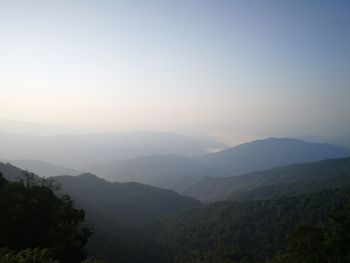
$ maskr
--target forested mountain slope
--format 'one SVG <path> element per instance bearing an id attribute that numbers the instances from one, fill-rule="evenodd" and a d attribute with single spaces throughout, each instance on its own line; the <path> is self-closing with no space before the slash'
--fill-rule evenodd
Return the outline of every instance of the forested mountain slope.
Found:
<path id="1" fill-rule="evenodd" d="M 226 169 L 232 175 L 237 175 L 271 168 L 279 166 L 283 166 L 291 164 L 301 163 L 318 161 L 331 158 L 337 158 L 350 157 L 350 150 L 345 148 L 329 144 L 321 143 L 312 143 L 300 140 L 287 138 L 269 138 L 245 143 L 219 152 L 206 154 L 198 157 L 197 159 L 209 165 L 215 165 Z"/>
<path id="2" fill-rule="evenodd" d="M 201 205 L 198 201 L 178 194 L 174 191 L 161 189 L 151 186 L 134 183 L 110 183 L 91 174 L 85 174 L 78 176 L 60 176 L 54 177 L 56 183 L 61 185 L 60 194 L 69 194 L 74 201 L 76 206 L 85 211 L 87 222 L 93 233 L 88 243 L 88 251 L 90 255 L 105 258 L 112 262 L 162 262 L 162 249 L 156 242 L 160 229 L 160 224 L 159 217 L 163 214 L 198 207 Z M 10 180 L 17 181 L 23 178 L 23 171 L 15 166 L 0 163 L 0 172 L 3 172 L 4 176 Z M 34 180 L 40 181 L 40 177 L 34 176 Z"/>
<path id="3" fill-rule="evenodd" d="M 85 218 L 85 212 L 74 208 L 72 200 L 67 196 L 57 197 L 49 187 L 41 184 L 37 185 L 31 180 L 16 182 L 11 182 L 5 179 L 0 172 L 0 209 L 1 213 L 0 220 L 0 262 L 53 262 L 52 260 L 57 260 L 62 263 L 67 262 L 77 263 L 86 258 L 85 246 L 90 233 L 84 222 Z M 17 261 L 9 260 L 9 251 L 2 255 L 4 247 L 13 251 L 24 250 L 35 254 L 36 260 L 30 261 L 25 261 L 22 254 L 22 260 Z M 38 260 L 40 258 L 45 258 L 45 261 Z"/>
<path id="4" fill-rule="evenodd" d="M 196 180 L 179 191 L 185 195 L 191 196 L 199 200 L 207 201 L 228 200 L 254 200 L 276 198 L 291 196 L 318 191 L 324 189 L 333 189 L 344 185 L 350 183 L 350 158 L 342 158 L 340 159 L 331 159 L 318 162 L 291 165 L 253 173 L 236 176 L 221 178 L 215 178 L 207 177 Z"/>
<path id="5" fill-rule="evenodd" d="M 350 204 L 350 188 L 345 188 L 294 197 L 275 200 L 235 202 L 220 202 L 186 212 L 170 215 L 163 218 L 164 234 L 163 244 L 170 250 L 175 263 L 192 263 L 196 262 L 207 263 L 215 262 L 220 263 L 240 262 L 261 263 L 273 257 L 284 247 L 288 232 L 301 224 L 315 226 L 323 226 L 333 211 Z M 345 237 L 350 233 L 350 228 L 339 233 Z M 305 261 L 309 262 L 320 262 L 318 261 Z"/>
<path id="6" fill-rule="evenodd" d="M 136 183 L 110 183 L 91 174 L 84 174 L 76 177 L 70 176 L 62 176 L 56 177 L 57 181 L 61 184 L 62 190 L 70 195 L 76 201 L 77 205 L 85 210 L 87 215 L 87 221 L 92 227 L 94 234 L 90 239 L 88 246 L 89 251 L 92 255 L 106 258 L 113 262 L 142 262 L 153 262 L 160 261 L 162 256 L 160 246 L 156 244 L 156 237 L 159 233 L 160 224 L 159 219 L 160 215 L 165 213 L 179 211 L 200 206 L 200 203 L 188 197 L 182 196 L 170 190 L 165 190 L 150 186 Z"/>
<path id="7" fill-rule="evenodd" d="M 160 214 L 172 211 L 196 207 L 200 203 L 188 197 L 182 196 L 171 190 L 166 190 L 147 185 L 136 183 L 111 183 L 92 174 L 84 174 L 77 176 L 58 176 L 54 178 L 60 183 L 62 190 L 72 196 L 72 198 L 78 202 L 83 202 L 102 210 L 106 211 L 116 219 L 132 225 L 140 226 L 148 223 L 148 221 L 153 222 L 157 217 Z"/>

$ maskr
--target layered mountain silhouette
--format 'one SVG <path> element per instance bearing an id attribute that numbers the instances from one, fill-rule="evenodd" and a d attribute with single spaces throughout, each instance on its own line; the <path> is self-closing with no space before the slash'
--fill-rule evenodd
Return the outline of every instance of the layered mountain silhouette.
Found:
<path id="1" fill-rule="evenodd" d="M 156 219 L 158 215 L 176 210 L 190 208 L 198 206 L 199 202 L 188 197 L 182 196 L 171 190 L 167 190 L 132 182 L 128 183 L 111 183 L 92 174 L 83 174 L 78 176 L 57 176 L 55 178 L 62 188 L 63 192 L 69 194 L 78 203 L 83 207 L 84 205 L 96 207 L 100 210 L 108 211 L 117 221 L 136 226 L 148 223 L 146 221 L 152 221 Z"/>
<path id="2" fill-rule="evenodd" d="M 178 225 L 172 230 L 174 220 L 178 220 L 172 213 L 179 213 L 181 221 L 181 211 L 185 211 L 183 215 L 214 209 L 213 216 L 220 203 L 208 206 L 207 210 L 202 210 L 202 205 L 197 199 L 206 202 L 225 201 L 242 201 L 269 200 L 256 203 L 244 203 L 254 205 L 248 212 L 255 211 L 255 204 L 266 206 L 272 204 L 275 210 L 275 201 L 284 198 L 295 197 L 320 191 L 336 189 L 350 184 L 350 158 L 337 158 L 347 154 L 347 149 L 325 144 L 310 144 L 302 141 L 285 139 L 267 139 L 263 144 L 271 142 L 276 148 L 262 147 L 261 141 L 253 142 L 248 148 L 257 144 L 261 154 L 272 149 L 278 150 L 283 156 L 274 163 L 268 162 L 268 164 L 279 167 L 237 175 L 225 176 L 229 170 L 228 163 L 222 164 L 208 161 L 209 157 L 232 153 L 236 147 L 218 153 L 192 158 L 175 155 L 157 155 L 140 157 L 124 161 L 116 161 L 107 165 L 96 165 L 89 168 L 111 180 L 130 181 L 134 180 L 156 185 L 174 190 L 168 190 L 135 182 L 110 182 L 91 173 L 87 173 L 76 176 L 64 175 L 54 177 L 55 181 L 61 185 L 61 190 L 57 194 L 67 194 L 72 197 L 77 207 L 85 210 L 88 224 L 94 233 L 88 244 L 89 254 L 107 259 L 113 262 L 117 261 L 138 262 L 163 262 L 160 258 L 164 250 L 156 240 L 164 235 L 170 236 L 170 245 L 174 240 L 171 235 L 176 236 Z M 8 180 L 17 181 L 23 176 L 23 170 L 9 163 L 0 163 L 0 171 Z M 291 161 L 297 162 L 302 160 L 295 157 L 305 148 L 303 158 L 309 160 L 329 158 L 325 160 L 293 164 L 281 165 L 289 156 Z M 58 167 L 44 162 L 47 172 L 54 173 Z M 257 157 L 256 152 L 242 151 L 252 158 L 252 164 Z M 287 144 L 291 150 L 289 154 L 284 154 L 281 145 Z M 229 209 L 224 211 L 233 217 L 236 212 L 228 205 Z M 171 232 L 163 232 L 164 223 L 163 219 L 170 217 L 165 226 Z M 313 147 L 317 149 L 323 149 L 319 155 L 312 151 Z M 29 162 L 33 164 L 42 165 L 42 162 Z M 245 217 L 240 215 L 242 222 L 246 222 Z M 233 202 L 232 207 L 241 207 Z M 195 225 L 189 222 L 190 230 Z M 295 148 L 291 147 L 289 143 L 295 143 Z M 262 160 L 271 160 L 265 156 Z"/>
<path id="3" fill-rule="evenodd" d="M 321 143 L 312 143 L 301 140 L 286 138 L 267 138 L 269 139 L 258 140 L 243 144 L 214 153 L 204 155 L 197 158 L 199 160 L 209 165 L 213 165 L 221 167 L 229 171 L 231 175 L 235 175 L 272 168 L 273 167 L 299 163 L 318 161 L 330 158 L 340 158 L 350 156 L 350 150 L 345 148 L 329 144 Z"/>
<path id="4" fill-rule="evenodd" d="M 57 194 L 69 194 L 74 201 L 77 207 L 85 210 L 88 225 L 92 230 L 94 234 L 90 239 L 88 246 L 89 253 L 93 255 L 111 260 L 111 262 L 125 258 L 130 262 L 151 262 L 160 256 L 158 254 L 158 249 L 155 238 L 160 223 L 159 219 L 163 214 L 201 206 L 200 202 L 188 197 L 182 196 L 171 190 L 167 190 L 137 183 L 112 183 L 99 178 L 92 174 L 84 174 L 77 176 L 60 176 L 54 177 L 56 183 L 61 184 L 61 191 Z M 9 164 L 0 163 L 0 171 L 7 180 L 16 181 L 23 177 L 23 170 Z"/>
<path id="5" fill-rule="evenodd" d="M 111 181 L 118 181 L 122 182 L 133 181 L 173 190 L 202 200 L 207 193 L 199 194 L 200 189 L 204 188 L 208 185 L 227 180 L 214 177 L 228 177 L 251 172 L 292 164 L 318 161 L 331 158 L 338 158 L 350 156 L 350 151 L 344 148 L 338 146 L 327 144 L 311 143 L 300 140 L 279 138 L 271 138 L 263 140 L 259 140 L 244 144 L 218 152 L 204 155 L 195 158 L 191 158 L 174 155 L 163 155 L 145 156 L 127 160 L 122 160 L 100 165 L 95 165 L 83 168 Z"/>
<path id="6" fill-rule="evenodd" d="M 300 140 L 280 138 L 270 138 L 263 140 L 259 140 L 244 144 L 218 152 L 204 155 L 195 158 L 191 158 L 173 154 L 167 155 L 160 155 L 142 156 L 127 160 L 119 160 L 104 164 L 91 165 L 82 169 L 113 182 L 136 182 L 166 189 L 170 189 L 182 194 L 204 201 L 224 200 L 231 198 L 243 198 L 243 191 L 246 198 L 260 198 L 278 196 L 274 191 L 275 179 L 289 174 L 297 182 L 304 179 L 302 175 L 310 175 L 309 170 L 310 164 L 304 164 L 300 166 L 293 166 L 281 167 L 292 164 L 311 162 L 332 158 L 338 158 L 350 155 L 350 151 L 344 148 L 328 144 L 311 143 Z M 73 169 L 39 161 L 23 161 L 13 161 L 23 169 L 33 171 L 41 176 L 50 176 L 64 174 L 76 175 L 80 172 Z M 289 179 L 281 179 L 282 186 L 278 187 L 278 191 L 284 187 L 289 187 L 283 191 L 287 193 L 297 191 L 291 185 L 287 185 Z M 319 164 L 314 164 L 315 172 Z M 252 172 L 258 170 L 268 170 L 261 172 Z M 330 186 L 338 183 L 330 182 Z M 278 166 L 282 168 L 271 169 Z M 304 188 L 299 188 L 300 193 Z M 262 194 L 264 190 L 267 194 Z M 235 196 L 239 192 L 239 197 Z M 246 185 L 250 186 L 244 189 Z"/>
<path id="7" fill-rule="evenodd" d="M 209 148 L 223 148 L 223 145 L 210 139 L 194 139 L 184 136 L 171 133 L 161 132 L 145 131 L 143 132 L 133 132 L 102 134 L 72 135 L 40 136 L 21 134 L 0 133 L 0 158 L 13 160 L 24 159 L 39 160 L 64 166 L 80 170 L 83 167 L 96 163 L 102 163 L 111 162 L 117 160 L 134 158 L 139 156 L 159 154 L 175 154 L 187 156 L 194 156 L 206 153 Z"/>
<path id="8" fill-rule="evenodd" d="M 134 181 L 153 185 L 154 184 L 159 183 L 168 178 L 175 178 L 197 176 L 209 176 L 222 173 L 221 169 L 212 165 L 208 165 L 200 161 L 190 158 L 178 155 L 154 155 L 150 156 L 143 156 L 127 160 L 119 160 L 111 163 L 96 165 L 92 165 L 84 168 L 84 170 L 97 174 L 102 177 L 112 181 L 127 182 Z"/>
<path id="9" fill-rule="evenodd" d="M 289 165 L 235 176 L 225 177 L 215 177 L 188 175 L 171 176 L 154 179 L 153 183 L 159 187 L 170 188 L 184 195 L 206 202 L 210 202 L 226 200 L 249 200 L 272 199 L 302 194 L 320 190 L 337 188 L 350 183 L 350 158 L 340 158 L 336 159 L 328 159 L 323 161 Z"/>
<path id="10" fill-rule="evenodd" d="M 332 189 L 344 186 L 350 183 L 350 158 L 343 158 L 339 159 L 332 159 L 316 162 L 290 165 L 252 173 L 229 177 L 214 178 L 212 177 L 204 177 L 194 181 L 178 191 L 185 195 L 191 196 L 200 200 L 210 202 L 224 200 L 253 200 L 274 199 L 298 195 L 328 189 Z"/>
<path id="11" fill-rule="evenodd" d="M 60 175 L 77 175 L 82 174 L 82 171 L 59 165 L 43 161 L 37 160 L 0 160 L 3 162 L 10 163 L 15 166 L 21 168 L 21 169 L 30 171 L 41 177 L 50 177 Z"/>

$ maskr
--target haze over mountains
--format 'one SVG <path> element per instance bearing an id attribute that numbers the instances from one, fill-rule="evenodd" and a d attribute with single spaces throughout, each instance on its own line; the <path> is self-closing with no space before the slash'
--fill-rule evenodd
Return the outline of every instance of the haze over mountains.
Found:
<path id="1" fill-rule="evenodd" d="M 228 177 L 215 178 L 209 177 L 204 177 L 187 184 L 187 186 L 177 190 L 181 193 L 206 202 L 210 202 L 226 200 L 240 201 L 243 200 L 255 200 L 276 199 L 284 197 L 295 196 L 311 192 L 315 192 L 327 189 L 339 188 L 344 186 L 350 184 L 350 158 L 342 158 L 340 159 L 331 159 L 315 162 L 290 165 L 257 172 Z"/>
<path id="2" fill-rule="evenodd" d="M 73 1 L 0 1 L 0 263 L 350 263 L 350 0 L 288 1 L 266 0 L 231 0 L 129 1 L 125 0 Z"/>
<path id="3" fill-rule="evenodd" d="M 213 176 L 217 175 L 220 176 L 220 167 L 215 167 L 211 165 L 207 165 L 204 163 L 195 159 L 178 155 L 153 155 L 149 156 L 143 156 L 127 160 L 121 160 L 106 164 L 94 165 L 83 168 L 86 170 L 98 174 L 102 177 L 112 181 L 133 181 L 152 184 L 159 180 L 163 180 L 167 178 L 175 177 L 206 176 Z"/>
<path id="4" fill-rule="evenodd" d="M 178 236 L 185 229 L 195 237 L 210 243 L 209 235 L 205 235 L 203 240 L 199 236 L 201 232 L 193 223 L 199 221 L 199 225 L 205 227 L 213 227 L 213 231 L 220 231 L 220 226 L 224 227 L 229 218 L 234 217 L 235 224 L 264 224 L 259 214 L 263 213 L 267 216 L 267 220 L 276 220 L 276 212 L 282 205 L 281 216 L 286 217 L 287 208 L 296 201 L 298 206 L 293 208 L 294 220 L 288 220 L 288 229 L 307 217 L 310 223 L 314 222 L 319 214 L 323 217 L 317 219 L 323 221 L 335 201 L 339 204 L 348 200 L 348 192 L 335 190 L 329 194 L 323 193 L 304 197 L 300 195 L 321 192 L 319 191 L 337 189 L 350 184 L 350 158 L 340 158 L 308 163 L 290 165 L 259 172 L 228 177 L 202 177 L 198 182 L 190 184 L 184 192 L 206 202 L 221 200 L 231 201 L 258 200 L 269 200 L 252 203 L 243 202 L 239 203 L 213 204 L 202 209 L 198 201 L 178 194 L 173 191 L 158 188 L 137 183 L 112 183 L 99 178 L 92 174 L 84 174 L 77 176 L 55 176 L 56 181 L 61 184 L 61 192 L 69 194 L 75 202 L 77 207 L 84 209 L 87 214 L 87 221 L 94 233 L 88 245 L 89 253 L 109 260 L 114 263 L 116 259 L 128 258 L 128 262 L 151 262 L 160 260 L 163 254 L 158 238 L 166 238 L 165 243 L 176 249 L 176 253 L 185 253 L 184 249 L 179 250 L 179 241 L 193 245 L 187 238 Z M 0 172 L 8 179 L 12 181 L 17 180 L 21 177 L 23 171 L 13 165 L 0 163 Z M 304 200 L 309 200 L 316 205 L 311 212 Z M 212 223 L 200 219 L 203 213 L 208 213 L 208 220 L 212 217 Z M 284 231 L 285 227 L 278 228 L 271 224 L 271 231 Z M 325 208 L 318 198 L 326 199 L 330 197 Z M 243 247 L 247 244 L 235 240 L 229 241 Z M 226 215 L 220 220 L 215 215 L 221 211 Z M 237 233 L 237 227 L 227 229 L 228 233 Z M 250 237 L 255 239 L 258 232 L 265 231 L 261 228 Z M 283 232 L 278 232 L 278 240 L 283 240 Z M 303 215 L 309 212 L 314 213 L 312 218 Z M 298 197 L 295 199 L 279 199 L 287 197 Z M 184 224 L 181 220 L 194 220 Z M 211 250 L 219 249 L 208 245 Z M 276 249 L 281 247 L 276 242 Z M 276 233 L 270 237 L 277 238 Z M 164 215 L 166 220 L 160 219 Z M 258 249 L 256 246 L 250 249 Z M 244 220 L 248 216 L 249 220 Z"/>
<path id="5" fill-rule="evenodd" d="M 146 131 L 144 132 L 116 133 L 110 134 L 74 135 L 39 136 L 24 134 L 16 134 L 0 133 L 0 143 L 2 146 L 0 149 L 0 158 L 5 159 L 23 159 L 38 160 L 52 163 L 77 169 L 96 163 L 104 163 L 122 159 L 126 159 L 144 155 L 161 154 L 178 154 L 186 156 L 193 156 L 206 153 L 208 149 L 217 148 L 223 148 L 223 145 L 210 139 L 198 140 L 184 136 L 171 133 Z"/>
<path id="6" fill-rule="evenodd" d="M 200 203 L 188 197 L 182 196 L 173 191 L 161 189 L 136 183 L 110 183 L 91 174 L 84 174 L 76 177 L 68 176 L 56 177 L 57 181 L 61 184 L 63 192 L 69 194 L 76 202 L 77 206 L 84 209 L 87 213 L 87 219 L 95 234 L 91 239 L 89 244 L 90 254 L 98 256 L 103 256 L 113 262 L 118 258 L 126 257 L 133 260 L 141 262 L 146 259 L 142 257 L 152 257 L 152 253 L 157 253 L 149 249 L 150 243 L 155 243 L 154 236 L 157 232 L 159 227 L 159 216 L 165 213 L 173 212 L 191 208 L 199 207 Z M 126 247 L 125 251 L 120 251 L 120 246 Z M 140 249 L 142 252 L 133 253 Z"/>
<path id="7" fill-rule="evenodd" d="M 297 163 L 317 161 L 329 158 L 338 158 L 350 156 L 350 151 L 342 147 L 323 143 L 311 143 L 300 140 L 285 138 L 267 138 L 269 139 L 257 140 L 252 142 L 246 143 L 218 152 L 204 155 L 197 158 L 199 160 L 207 164 L 215 165 L 223 168 L 230 172 L 231 175 L 241 174 L 270 168 L 280 166 Z"/>
<path id="8" fill-rule="evenodd" d="M 87 215 L 87 221 L 94 233 L 88 245 L 89 254 L 104 258 L 113 262 L 127 258 L 129 262 L 147 262 L 155 257 L 159 258 L 157 245 L 155 242 L 155 236 L 159 230 L 159 216 L 165 213 L 173 212 L 191 208 L 199 207 L 200 203 L 193 199 L 178 194 L 173 191 L 135 183 L 110 183 L 91 174 L 83 174 L 78 176 L 58 176 L 54 178 L 56 183 L 60 184 L 61 187 L 60 194 L 69 194 L 73 199 L 77 207 L 84 209 Z M 17 181 L 23 177 L 23 170 L 9 164 L 0 163 L 0 171 L 9 181 Z M 40 180 L 37 176 L 34 180 Z M 119 249 L 123 246 L 123 250 Z"/>
<path id="9" fill-rule="evenodd" d="M 217 152 L 198 156 L 192 158 L 174 154 L 142 156 L 125 160 L 117 160 L 110 163 L 85 166 L 82 171 L 91 172 L 112 182 L 136 182 L 166 189 L 170 189 L 182 194 L 204 201 L 214 201 L 229 198 L 232 192 L 243 191 L 248 195 L 254 196 L 253 189 L 260 187 L 271 194 L 265 196 L 279 196 L 274 191 L 274 185 L 282 184 L 277 188 L 286 187 L 290 184 L 298 184 L 299 173 L 311 176 L 316 173 L 319 169 L 312 170 L 309 165 L 304 164 L 282 167 L 291 164 L 306 163 L 330 159 L 341 158 L 350 156 L 350 151 L 338 146 L 327 144 L 311 143 L 300 140 L 285 138 L 270 138 L 243 144 Z M 18 160 L 11 163 L 24 169 L 32 171 L 40 176 L 75 175 L 82 173 L 81 171 L 40 161 L 26 160 Z M 269 177 L 270 173 L 280 176 L 281 180 L 277 182 Z M 297 191 L 290 185 L 291 189 L 285 191 L 293 193 Z M 289 174 L 295 175 L 291 181 Z M 246 185 L 253 186 L 255 188 L 246 188 Z M 332 174 L 331 169 L 327 169 L 328 173 Z M 259 182 L 256 186 L 254 182 Z M 303 192 L 302 188 L 298 191 Z M 282 168 L 274 168 L 279 166 Z"/>
<path id="10" fill-rule="evenodd" d="M 200 248 L 192 248 L 212 260 L 212 253 L 219 253 L 226 257 L 226 252 L 213 252 L 219 248 L 211 246 L 211 238 L 207 235 L 200 237 L 202 230 L 198 230 L 195 225 L 210 229 L 214 232 L 220 231 L 222 227 L 226 228 L 229 218 L 233 218 L 234 225 L 245 225 L 264 224 L 264 220 L 257 215 L 265 213 L 269 222 L 275 220 L 275 211 L 282 208 L 281 216 L 286 217 L 286 207 L 296 202 L 297 207 L 293 209 L 295 220 L 289 220 L 287 226 L 272 225 L 264 236 L 284 241 L 285 230 L 293 227 L 300 221 L 307 217 L 302 214 L 308 210 L 304 200 L 311 200 L 317 207 L 309 211 L 313 216 L 308 222 L 313 223 L 319 214 L 317 206 L 322 206 L 317 197 L 326 198 L 327 194 L 299 197 L 304 194 L 336 189 L 350 184 L 350 158 L 339 157 L 350 156 L 350 152 L 344 148 L 327 144 L 316 144 L 298 140 L 270 138 L 256 141 L 214 153 L 197 156 L 193 158 L 177 155 L 157 155 L 143 156 L 127 160 L 118 160 L 108 164 L 88 166 L 83 169 L 96 172 L 98 176 L 88 173 L 76 176 L 64 175 L 53 177 L 61 186 L 60 194 L 69 194 L 73 199 L 76 206 L 86 212 L 87 223 L 94 233 L 88 244 L 89 254 L 106 259 L 110 262 L 126 261 L 131 263 L 142 262 L 166 262 L 177 255 L 187 257 L 190 262 L 198 257 L 186 252 L 177 241 L 191 247 L 195 245 L 183 235 L 177 236 L 185 230 L 199 242 L 205 242 L 209 250 L 204 253 Z M 19 165 L 49 175 L 59 172 L 76 173 L 80 171 L 39 161 L 20 160 L 15 162 Z M 0 163 L 0 171 L 8 180 L 15 181 L 22 177 L 24 171 L 8 163 Z M 280 241 L 271 249 L 252 247 L 246 253 L 238 256 L 244 258 L 255 253 L 267 253 L 271 257 L 281 246 Z M 343 202 L 348 198 L 347 191 L 344 196 L 341 191 L 334 190 L 322 215 L 321 222 L 328 214 L 332 202 L 338 198 Z M 245 201 L 237 204 L 231 203 L 222 206 L 220 202 L 203 208 L 197 199 L 203 202 L 228 201 Z M 266 166 L 271 169 L 237 175 L 238 171 L 246 171 L 248 162 L 252 163 L 251 170 Z M 248 243 L 229 239 L 223 246 L 228 246 L 232 243 L 236 246 L 246 249 Z M 263 227 L 249 236 L 260 243 L 258 233 L 265 231 Z M 237 226 L 226 230 L 230 236 L 237 233 Z M 225 215 L 223 219 L 217 220 L 217 214 L 221 211 Z M 212 223 L 202 219 L 203 214 L 210 213 L 206 216 Z M 113 183 L 98 177 L 104 177 L 110 180 L 121 181 Z M 287 197 L 295 197 L 298 199 L 280 200 Z M 252 200 L 260 200 L 255 203 L 248 203 Z M 242 234 L 246 236 L 245 231 L 242 227 Z M 244 220 L 248 215 L 249 221 Z"/>
<path id="11" fill-rule="evenodd" d="M 170 189 L 198 198 L 196 194 L 191 193 L 192 185 L 196 185 L 203 181 L 203 177 L 222 177 L 233 176 L 250 172 L 257 171 L 290 164 L 302 163 L 322 160 L 332 158 L 338 158 L 350 156 L 350 151 L 342 147 L 326 144 L 310 143 L 300 140 L 280 138 L 270 138 L 263 140 L 259 140 L 244 144 L 218 152 L 204 155 L 193 158 L 189 158 L 172 155 L 168 155 L 164 156 L 160 155 L 141 157 L 134 159 L 113 162 L 109 164 L 101 165 L 95 165 L 87 167 L 84 169 L 112 181 L 122 181 L 120 182 L 132 181 L 149 184 L 159 187 Z M 211 179 L 215 181 L 219 179 Z"/>
<path id="12" fill-rule="evenodd" d="M 59 165 L 38 160 L 0 160 L 1 162 L 6 163 L 10 163 L 16 166 L 21 168 L 21 169 L 30 171 L 41 177 L 50 177 L 60 175 L 78 175 L 82 173 L 82 171 Z"/>
<path id="13" fill-rule="evenodd" d="M 301 215 L 308 209 L 303 200 L 314 202 L 316 208 L 309 211 L 312 216 L 310 222 L 316 222 L 317 215 L 322 215 L 320 221 L 324 221 L 334 200 L 344 202 L 348 199 L 348 190 L 337 189 L 350 184 L 350 150 L 336 145 L 321 143 L 315 143 L 289 138 L 270 138 L 257 140 L 235 146 L 230 148 L 209 138 L 194 139 L 184 136 L 170 133 L 150 132 L 77 135 L 37 135 L 0 133 L 2 164 L 0 161 L 0 172 L 10 181 L 18 181 L 23 175 L 23 169 L 35 173 L 34 179 L 40 182 L 41 177 L 53 177 L 56 183 L 62 185 L 58 195 L 67 194 L 73 198 L 76 207 L 85 211 L 87 223 L 93 233 L 87 245 L 89 255 L 100 257 L 110 262 L 146 263 L 159 262 L 196 262 L 198 255 L 188 254 L 181 246 L 180 242 L 197 251 L 196 245 L 182 234 L 185 229 L 194 239 L 194 243 L 203 242 L 209 250 L 197 250 L 211 262 L 219 254 L 225 257 L 231 257 L 216 247 L 211 247 L 211 237 L 197 229 L 196 225 L 218 233 L 222 227 L 226 228 L 228 220 L 232 219 L 233 225 L 247 225 L 264 224 L 264 220 L 255 213 L 267 213 L 267 221 L 275 220 L 275 211 L 282 207 L 281 217 L 287 217 L 284 211 L 291 204 L 298 205 L 292 210 L 296 217 L 288 222 L 288 227 L 275 223 L 265 236 L 278 239 L 272 250 L 262 246 L 258 249 L 252 245 L 249 251 L 235 257 L 244 259 L 257 260 L 255 254 L 260 252 L 262 258 L 273 255 L 281 247 L 280 240 L 284 240 L 285 231 L 308 216 Z M 245 250 L 248 243 L 229 239 L 223 246 L 239 247 Z M 318 196 L 331 198 L 323 212 L 319 214 L 317 206 L 321 206 Z M 234 227 L 225 231 L 231 236 L 236 236 L 238 229 Z M 259 241 L 259 232 L 249 235 L 255 242 L 265 242 L 265 240 Z M 225 214 L 224 219 L 217 220 L 217 213 Z M 318 193 L 325 190 L 333 190 L 329 194 Z M 203 214 L 212 223 L 202 219 Z M 214 152 L 210 149 L 223 149 Z M 248 235 L 244 230 L 241 235 Z M 222 201 L 228 202 L 222 206 Z"/>

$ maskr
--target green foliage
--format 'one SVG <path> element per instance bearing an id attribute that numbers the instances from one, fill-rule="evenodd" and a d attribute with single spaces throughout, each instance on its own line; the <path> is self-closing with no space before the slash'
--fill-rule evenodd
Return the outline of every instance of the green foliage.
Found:
<path id="1" fill-rule="evenodd" d="M 170 215 L 163 218 L 164 228 L 164 237 L 161 242 L 170 252 L 176 263 L 217 262 L 238 262 L 261 263 L 275 256 L 281 249 L 286 240 L 287 235 L 290 230 L 301 224 L 315 226 L 314 230 L 304 228 L 298 230 L 298 235 L 305 233 L 313 233 L 306 235 L 303 242 L 295 243 L 295 246 L 305 249 L 306 253 L 318 249 L 322 252 L 324 247 L 316 245 L 316 240 L 322 240 L 323 234 L 316 227 L 326 224 L 329 213 L 335 208 L 350 202 L 350 189 L 341 189 L 330 191 L 325 191 L 315 194 L 276 200 L 233 202 L 225 202 L 208 205 L 204 208 L 197 209 L 178 214 Z M 344 225 L 338 226 L 334 225 L 331 233 L 344 231 Z M 339 243 L 348 244 L 337 235 L 333 237 Z M 284 262 L 285 255 L 280 255 L 280 262 Z"/>
<path id="2" fill-rule="evenodd" d="M 300 226 L 290 232 L 286 242 L 286 246 L 270 263 L 350 263 L 350 206 L 346 206 L 340 209 L 336 209 L 331 215 L 324 227 L 304 226 Z"/>
<path id="3" fill-rule="evenodd" d="M 32 249 L 27 249 L 16 252 L 11 251 L 7 248 L 3 248 L 1 249 L 0 250 L 0 263 L 60 263 L 59 261 L 52 259 L 51 252 L 47 249 L 42 249 L 38 248 Z"/>
<path id="4" fill-rule="evenodd" d="M 0 263 L 59 263 L 61 262 L 52 258 L 52 255 L 49 249 L 39 249 L 41 248 L 29 249 L 21 250 L 17 252 L 9 250 L 8 248 L 0 248 Z M 90 257 L 80 262 L 83 263 L 107 263 L 104 260 Z"/>
<path id="5" fill-rule="evenodd" d="M 88 257 L 90 258 L 88 258 L 85 260 L 80 263 L 105 263 L 107 262 L 101 259 L 95 258 Z"/>
<path id="6" fill-rule="evenodd" d="M 317 227 L 303 226 L 299 226 L 294 230 L 290 232 L 287 242 L 288 252 L 281 255 L 284 261 L 289 262 L 303 262 L 314 263 L 323 262 L 324 259 L 326 259 L 326 248 L 324 234 L 321 228 Z"/>
<path id="7" fill-rule="evenodd" d="M 177 195 L 173 192 L 133 183 L 123 184 L 111 184 L 92 175 L 58 177 L 64 191 L 77 200 L 79 206 L 87 211 L 89 222 L 94 228 L 95 236 L 89 241 L 89 254 L 96 256 L 101 256 L 111 262 L 128 263 L 146 263 L 153 262 L 166 263 L 263 263 L 349 263 L 350 239 L 350 217 L 349 207 L 340 209 L 350 203 L 350 188 L 323 191 L 312 194 L 310 192 L 336 187 L 349 181 L 350 158 L 338 160 L 329 160 L 313 164 L 295 165 L 247 175 L 236 179 L 236 196 L 230 195 L 236 202 L 223 202 L 202 206 L 194 200 Z M 58 199 L 52 191 L 52 181 L 31 182 L 39 179 L 27 174 L 25 180 L 19 183 L 9 183 L 0 176 L 0 247 L 10 247 L 4 255 L 14 258 L 18 255 L 27 255 L 29 262 L 48 262 L 53 259 L 63 263 L 68 262 L 102 263 L 101 259 L 85 258 L 84 246 L 90 233 L 84 225 L 84 212 L 73 208 L 73 201 L 67 195 Z M 236 201 L 241 200 L 270 199 L 271 200 L 249 201 Z M 227 189 L 231 191 L 233 186 L 227 183 Z M 183 212 L 182 208 L 193 208 Z M 31 257 L 39 261 L 31 261 Z M 286 196 L 296 196 L 279 199 Z M 169 212 L 173 214 L 163 215 Z"/>
<path id="8" fill-rule="evenodd" d="M 0 222 L 0 247 L 7 247 L 12 250 L 19 251 L 19 250 L 40 248 L 41 249 L 48 249 L 52 257 L 62 262 L 80 262 L 86 255 L 84 247 L 91 232 L 84 226 L 84 211 L 75 209 L 72 201 L 68 196 L 58 197 L 48 187 L 42 186 L 32 183 L 29 177 L 20 182 L 7 182 L 0 174 L 0 209 L 1 213 Z M 39 250 L 33 250 L 35 253 Z"/>

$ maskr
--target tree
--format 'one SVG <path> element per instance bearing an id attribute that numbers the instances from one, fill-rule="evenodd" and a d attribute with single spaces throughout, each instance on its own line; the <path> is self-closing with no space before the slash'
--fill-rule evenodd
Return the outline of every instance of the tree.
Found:
<path id="1" fill-rule="evenodd" d="M 348 205 L 334 210 L 329 217 L 328 221 L 323 228 L 312 226 L 300 226 L 290 232 L 286 243 L 286 247 L 283 252 L 279 253 L 270 263 L 350 263 L 350 206 Z"/>
<path id="2" fill-rule="evenodd" d="M 36 176 L 34 175 L 35 174 L 30 172 L 26 170 L 24 171 L 23 172 L 23 178 L 20 178 L 20 182 L 26 186 L 26 187 L 30 187 L 34 185 L 35 185 L 36 181 Z"/>
<path id="3" fill-rule="evenodd" d="M 45 186 L 41 186 L 32 183 L 32 178 L 31 174 L 27 173 L 25 179 L 20 182 L 7 182 L 0 174 L 0 209 L 1 213 L 0 222 L 0 247 L 7 247 L 11 250 L 17 251 L 22 250 L 39 248 L 48 250 L 54 259 L 63 262 L 79 262 L 86 258 L 85 246 L 91 233 L 85 224 L 85 214 L 83 210 L 75 209 L 73 202 L 68 196 L 58 197 L 54 194 L 52 190 Z"/>
<path id="4" fill-rule="evenodd" d="M 52 258 L 48 249 L 39 249 L 41 248 L 29 249 L 21 250 L 17 252 L 12 251 L 7 248 L 3 248 L 1 249 L 0 250 L 0 263 L 60 263 L 59 261 L 52 259 Z"/>

